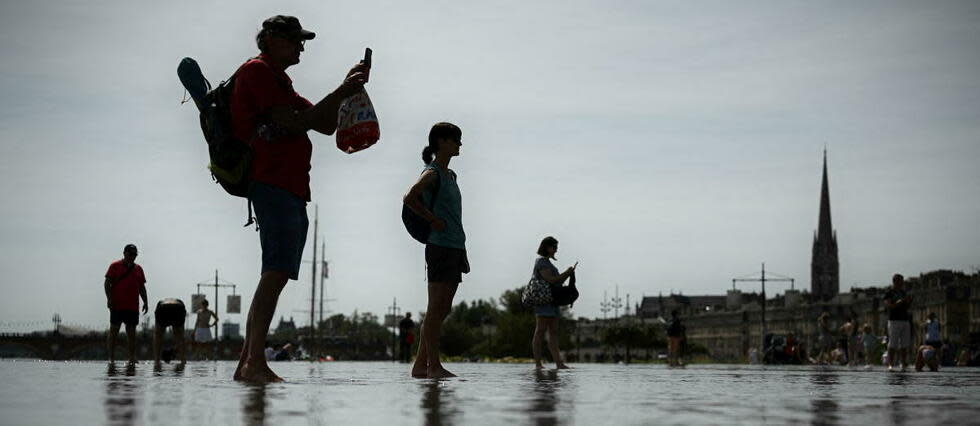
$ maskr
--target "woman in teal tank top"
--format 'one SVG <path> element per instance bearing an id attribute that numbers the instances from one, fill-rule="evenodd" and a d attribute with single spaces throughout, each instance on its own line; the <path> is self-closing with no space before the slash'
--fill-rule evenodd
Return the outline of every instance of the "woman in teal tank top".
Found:
<path id="1" fill-rule="evenodd" d="M 449 168 L 451 158 L 460 155 L 461 139 L 461 129 L 450 123 L 436 123 L 430 131 L 428 143 L 421 154 L 425 167 L 421 176 L 404 197 L 404 204 L 430 224 L 431 230 L 425 250 L 428 284 L 428 304 L 422 327 L 418 352 L 411 373 L 412 377 L 433 378 L 454 377 L 455 375 L 445 369 L 439 359 L 439 339 L 443 322 L 450 311 L 453 299 L 463 275 L 470 270 L 465 247 L 465 234 L 462 223 L 462 208 L 461 193 L 456 181 L 456 173 Z"/>

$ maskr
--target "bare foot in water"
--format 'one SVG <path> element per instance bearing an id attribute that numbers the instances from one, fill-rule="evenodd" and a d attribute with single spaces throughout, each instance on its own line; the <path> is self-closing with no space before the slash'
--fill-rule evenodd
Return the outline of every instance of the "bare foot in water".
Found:
<path id="1" fill-rule="evenodd" d="M 557 370 L 558 369 L 570 369 L 570 367 L 563 363 L 560 363 L 556 365 Z"/>
<path id="2" fill-rule="evenodd" d="M 427 377 L 431 379 L 437 379 L 446 378 L 457 377 L 456 375 L 441 367 L 434 369 L 429 369 L 427 373 Z"/>
<path id="3" fill-rule="evenodd" d="M 535 369 L 537 370 L 541 370 L 545 368 L 544 367 L 542 364 L 539 363 L 535 365 Z"/>
<path id="4" fill-rule="evenodd" d="M 263 368 L 253 369 L 250 365 L 246 364 L 241 369 L 235 380 L 256 383 L 270 383 L 283 382 L 284 380 L 267 367 Z"/>
<path id="5" fill-rule="evenodd" d="M 411 376 L 414 378 L 427 378 L 428 376 L 428 371 L 426 366 L 413 366 L 412 370 L 411 371 Z"/>

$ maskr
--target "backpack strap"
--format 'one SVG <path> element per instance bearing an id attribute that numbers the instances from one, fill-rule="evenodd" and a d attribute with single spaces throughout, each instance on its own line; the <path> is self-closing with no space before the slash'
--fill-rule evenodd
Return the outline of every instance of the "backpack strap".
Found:
<path id="1" fill-rule="evenodd" d="M 259 230 L 259 225 L 255 222 L 253 212 L 252 206 L 252 202 L 250 198 L 247 198 L 247 211 L 248 209 L 247 218 L 247 223 L 242 226 L 247 227 L 255 223 L 255 231 L 258 232 Z"/>
<path id="2" fill-rule="evenodd" d="M 112 285 L 113 287 L 117 284 L 122 281 L 122 279 L 128 276 L 135 268 L 135 263 L 131 265 L 130 265 L 124 273 L 117 278 L 114 279 Z"/>
<path id="3" fill-rule="evenodd" d="M 436 166 L 433 170 L 437 173 L 437 180 L 433 188 L 433 194 L 430 200 L 430 204 L 429 208 L 431 212 L 434 207 L 441 187 L 442 174 Z M 425 170 L 423 170 L 424 175 Z M 425 169 L 428 170 L 428 168 Z"/>

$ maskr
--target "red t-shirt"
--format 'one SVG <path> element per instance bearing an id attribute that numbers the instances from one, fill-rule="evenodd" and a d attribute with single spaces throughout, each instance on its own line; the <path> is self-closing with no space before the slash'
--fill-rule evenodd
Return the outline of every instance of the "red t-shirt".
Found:
<path id="1" fill-rule="evenodd" d="M 126 274 L 128 268 L 124 263 L 122 259 L 111 263 L 106 273 L 106 277 L 113 280 L 113 285 L 111 289 L 112 310 L 126 310 L 139 311 L 139 297 L 140 289 L 146 281 L 144 273 L 141 267 L 137 264 L 133 264 L 133 270 Z"/>
<path id="2" fill-rule="evenodd" d="M 284 130 L 263 119 L 269 108 L 277 106 L 289 106 L 297 110 L 306 110 L 314 105 L 294 91 L 291 80 L 284 71 L 275 69 L 261 55 L 244 63 L 237 72 L 231 99 L 232 126 L 234 134 L 238 139 L 249 142 L 254 151 L 251 169 L 252 180 L 273 185 L 284 189 L 306 201 L 310 201 L 309 172 L 311 167 L 312 145 L 306 133 L 286 134 Z M 263 131 L 257 132 L 259 125 L 267 125 Z"/>

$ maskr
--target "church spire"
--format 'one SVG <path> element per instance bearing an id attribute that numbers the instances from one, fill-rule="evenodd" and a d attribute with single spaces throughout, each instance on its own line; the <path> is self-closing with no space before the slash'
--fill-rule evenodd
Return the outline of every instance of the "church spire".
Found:
<path id="1" fill-rule="evenodd" d="M 821 196 L 817 237 L 821 240 L 829 241 L 834 238 L 831 217 L 830 202 L 829 187 L 827 165 L 827 152 L 825 147 L 823 154 L 823 170 Z"/>
<path id="2" fill-rule="evenodd" d="M 827 152 L 824 148 L 822 184 L 818 228 L 814 237 L 812 252 L 811 271 L 811 294 L 818 300 L 830 300 L 839 293 L 839 273 L 838 250 L 835 232 L 832 226 L 830 204 L 827 157 Z"/>

